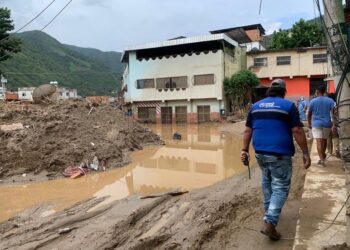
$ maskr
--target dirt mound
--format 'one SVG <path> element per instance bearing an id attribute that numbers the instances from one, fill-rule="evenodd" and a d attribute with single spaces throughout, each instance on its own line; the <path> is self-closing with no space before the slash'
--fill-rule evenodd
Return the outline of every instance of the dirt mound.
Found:
<path id="1" fill-rule="evenodd" d="M 69 100 L 50 105 L 18 104 L 0 104 L 0 125 L 5 125 L 17 123 L 23 123 L 24 129 L 9 131 L 0 130 L 0 156 L 2 163 L 0 169 L 0 178 L 30 172 L 39 173 L 45 170 L 55 176 L 69 166 L 78 165 L 83 161 L 92 161 L 95 155 L 99 160 L 105 160 L 109 167 L 117 167 L 128 163 L 127 152 L 141 149 L 144 144 L 162 144 L 160 138 L 150 130 L 124 116 L 119 110 L 107 105 L 95 105 L 83 100 Z"/>

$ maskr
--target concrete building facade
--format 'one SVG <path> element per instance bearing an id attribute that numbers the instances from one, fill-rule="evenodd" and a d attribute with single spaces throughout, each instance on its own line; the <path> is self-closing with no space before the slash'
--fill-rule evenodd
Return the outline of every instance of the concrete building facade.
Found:
<path id="1" fill-rule="evenodd" d="M 245 67 L 245 52 L 236 41 L 224 34 L 213 34 L 205 36 L 175 39 L 163 42 L 131 47 L 125 50 L 122 58 L 125 68 L 123 79 L 124 101 L 128 106 L 134 117 L 145 122 L 169 123 L 178 122 L 194 123 L 220 120 L 220 114 L 225 112 L 226 107 L 223 83 L 224 78 Z"/>
<path id="2" fill-rule="evenodd" d="M 77 91 L 77 89 L 70 89 L 63 87 L 57 87 L 57 99 L 60 100 L 64 100 L 74 98 L 78 98 Z"/>
<path id="3" fill-rule="evenodd" d="M 0 100 L 5 101 L 5 97 L 6 89 L 5 85 L 3 85 L 1 86 L 0 84 Z"/>
<path id="4" fill-rule="evenodd" d="M 36 87 L 22 87 L 18 88 L 18 99 L 22 101 L 33 101 L 33 92 L 35 88 Z"/>
<path id="5" fill-rule="evenodd" d="M 247 67 L 259 77 L 262 86 L 268 87 L 272 80 L 280 77 L 286 81 L 287 93 L 287 99 L 295 100 L 302 96 L 309 99 L 313 96 L 317 87 L 318 86 L 323 83 L 328 83 L 328 92 L 334 92 L 334 81 L 328 78 L 332 73 L 330 62 L 326 47 L 311 47 L 309 48 L 301 48 L 278 50 L 252 51 L 247 53 Z"/>

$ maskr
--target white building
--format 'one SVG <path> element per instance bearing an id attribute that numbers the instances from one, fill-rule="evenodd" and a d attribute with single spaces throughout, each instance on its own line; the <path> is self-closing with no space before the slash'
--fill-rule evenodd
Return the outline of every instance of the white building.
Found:
<path id="1" fill-rule="evenodd" d="M 19 100 L 26 101 L 33 101 L 33 92 L 35 88 L 36 87 L 21 87 L 19 88 L 18 89 L 18 96 Z"/>
<path id="2" fill-rule="evenodd" d="M 5 84 L 7 83 L 7 79 L 2 76 L 4 75 L 1 75 L 0 78 L 0 100 L 4 101 L 6 98 L 6 94 L 5 96 L 6 90 Z"/>
<path id="3" fill-rule="evenodd" d="M 4 84 L 2 85 L 0 85 L 0 100 L 4 101 L 5 99 L 6 88 Z"/>
<path id="4" fill-rule="evenodd" d="M 57 94 L 58 100 L 63 100 L 75 98 L 78 98 L 77 91 L 77 89 L 70 89 L 63 87 L 57 87 Z"/>
<path id="5" fill-rule="evenodd" d="M 223 82 L 225 77 L 229 77 L 238 71 L 246 68 L 246 57 L 245 53 L 247 44 L 259 42 L 264 31 L 260 24 L 215 31 L 211 31 L 209 35 L 192 37 L 178 37 L 167 41 L 131 46 L 125 49 L 121 59 L 125 66 L 123 77 L 123 83 L 124 101 L 128 109 L 136 119 L 146 122 L 168 123 L 177 122 L 183 122 L 194 123 L 220 120 L 222 115 L 228 111 L 229 104 L 225 97 Z"/>

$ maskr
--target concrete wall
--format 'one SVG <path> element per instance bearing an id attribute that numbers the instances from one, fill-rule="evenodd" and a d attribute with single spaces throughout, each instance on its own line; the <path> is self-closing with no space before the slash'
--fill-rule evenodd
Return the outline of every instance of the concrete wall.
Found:
<path id="1" fill-rule="evenodd" d="M 76 98 L 78 97 L 77 92 L 77 90 L 75 89 L 68 89 L 61 87 L 60 86 L 57 90 L 57 96 L 59 100 L 64 100 L 72 98 Z"/>
<path id="2" fill-rule="evenodd" d="M 265 48 L 260 42 L 256 41 L 258 42 L 254 42 L 242 44 L 242 46 L 245 46 L 247 51 L 248 52 L 252 50 L 254 48 L 259 49 L 257 50 L 265 51 Z"/>
<path id="3" fill-rule="evenodd" d="M 260 41 L 262 40 L 261 33 L 259 29 L 257 28 L 258 29 L 247 30 L 245 31 L 247 35 L 253 42 Z"/>
<path id="4" fill-rule="evenodd" d="M 134 102 L 132 106 L 132 111 L 134 115 L 134 118 L 138 119 L 138 107 L 145 107 L 143 106 L 152 107 L 157 107 L 157 123 L 161 123 L 161 107 L 172 107 L 172 120 L 174 124 L 176 122 L 175 113 L 175 108 L 181 106 L 187 106 L 187 123 L 198 123 L 198 113 L 197 106 L 210 105 L 210 121 L 220 121 L 221 119 L 220 113 L 220 109 L 224 109 L 224 101 L 213 99 L 199 99 L 197 100 L 189 100 L 191 101 L 183 100 L 176 101 L 154 102 Z"/>
<path id="5" fill-rule="evenodd" d="M 127 91 L 125 94 L 125 102 L 148 101 L 183 100 L 210 98 L 214 98 L 218 100 L 223 100 L 223 81 L 224 77 L 223 68 L 224 54 L 221 50 L 216 52 L 200 53 L 199 55 L 193 54 L 190 56 L 188 55 L 165 58 L 152 60 L 153 59 L 137 61 L 135 52 L 130 52 L 129 57 L 129 64 L 127 70 L 123 75 L 127 78 L 123 80 L 127 83 Z M 143 79 L 169 77 L 175 77 L 178 76 L 188 76 L 188 87 L 184 90 L 178 90 L 174 89 L 173 91 L 168 90 L 166 91 L 162 90 L 161 92 L 154 88 L 150 89 L 136 89 L 136 83 L 138 79 Z M 201 74 L 215 74 L 215 84 L 209 85 L 193 86 L 193 76 Z"/>
<path id="6" fill-rule="evenodd" d="M 4 87 L 0 87 L 0 100 L 5 100 L 5 96 L 6 88 Z"/>
<path id="7" fill-rule="evenodd" d="M 304 52 L 297 52 L 297 50 L 290 50 L 266 51 L 258 53 L 251 54 L 247 54 L 247 67 L 256 73 L 259 78 L 267 78 L 272 79 L 278 77 L 284 77 L 305 76 L 309 77 L 319 75 L 328 75 L 332 74 L 331 67 L 329 62 L 323 63 L 313 63 L 313 54 L 323 54 L 328 52 L 325 48 L 316 48 L 314 49 L 308 49 Z M 291 56 L 291 65 L 277 65 L 277 56 Z M 254 58 L 260 58 L 262 57 L 267 57 L 268 62 L 268 66 L 254 67 Z"/>
<path id="8" fill-rule="evenodd" d="M 32 98 L 33 92 L 35 88 L 18 88 L 18 99 L 20 100 L 33 101 L 33 96 Z"/>

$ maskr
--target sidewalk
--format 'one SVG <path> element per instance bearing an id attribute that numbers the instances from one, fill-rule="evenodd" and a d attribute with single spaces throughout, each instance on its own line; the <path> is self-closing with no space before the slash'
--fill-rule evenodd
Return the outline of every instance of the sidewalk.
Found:
<path id="1" fill-rule="evenodd" d="M 327 162 L 325 167 L 321 167 L 317 165 L 318 157 L 316 147 L 316 143 L 314 140 L 311 152 L 312 165 L 306 175 L 305 180 L 304 191 L 302 197 L 302 205 L 299 212 L 299 218 L 296 231 L 296 239 L 293 248 L 295 250 L 317 250 L 330 245 L 343 244 L 346 240 L 346 221 L 344 208 L 332 227 L 328 228 L 335 217 L 341 208 L 346 198 L 345 177 L 345 173 L 343 169 L 341 160 L 334 157 L 330 157 Z"/>

